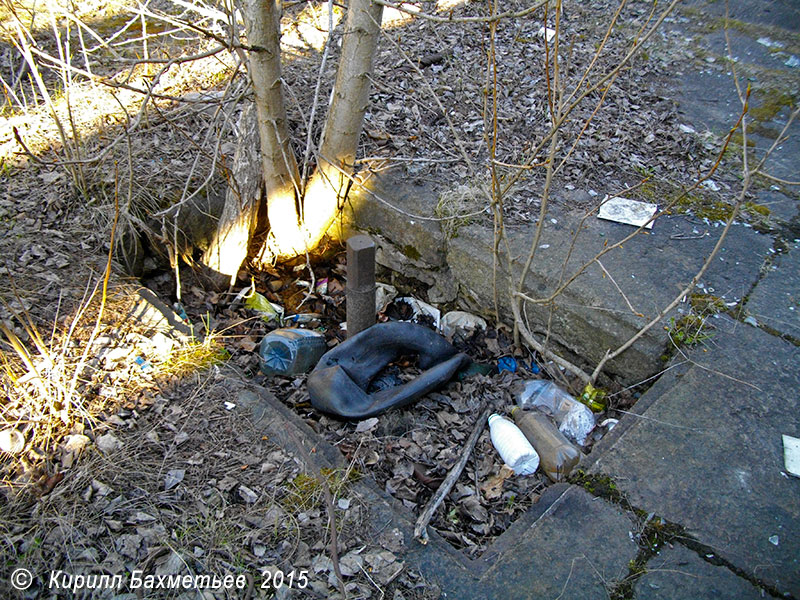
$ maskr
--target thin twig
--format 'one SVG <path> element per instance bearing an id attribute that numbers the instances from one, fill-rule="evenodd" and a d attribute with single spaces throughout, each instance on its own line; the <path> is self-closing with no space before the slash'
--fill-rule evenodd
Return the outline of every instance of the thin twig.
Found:
<path id="1" fill-rule="evenodd" d="M 436 510 L 460 476 L 486 424 L 488 416 L 493 409 L 493 404 L 489 403 L 479 417 L 470 436 L 464 445 L 459 459 L 451 469 L 443 482 L 429 501 L 415 524 L 414 537 L 424 545 L 428 543 L 429 539 L 426 528 Z"/>

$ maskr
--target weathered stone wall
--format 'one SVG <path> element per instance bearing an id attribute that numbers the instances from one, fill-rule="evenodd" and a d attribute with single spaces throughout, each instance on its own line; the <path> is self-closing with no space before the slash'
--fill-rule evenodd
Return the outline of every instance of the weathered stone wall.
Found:
<path id="1" fill-rule="evenodd" d="M 639 234 L 599 259 L 603 268 L 593 259 L 606 246 L 621 240 L 634 231 L 633 227 L 568 213 L 556 210 L 548 218 L 532 269 L 525 280 L 524 293 L 535 298 L 546 297 L 559 287 L 563 271 L 568 278 L 583 265 L 589 265 L 555 300 L 551 307 L 528 302 L 526 312 L 531 329 L 543 336 L 550 322 L 550 342 L 559 352 L 592 368 L 607 353 L 626 341 L 665 307 L 695 274 L 714 245 L 722 227 L 705 226 L 698 236 L 697 224 L 683 216 L 659 217 L 652 232 Z M 373 235 L 378 246 L 377 261 L 382 265 L 415 278 L 430 286 L 428 299 L 435 304 L 455 300 L 463 309 L 493 317 L 496 280 L 500 320 L 509 324 L 513 321 L 508 294 L 510 279 L 503 259 L 495 272 L 493 256 L 494 236 L 492 224 L 475 222 L 460 227 L 454 237 L 447 239 L 433 216 L 439 193 L 430 183 L 416 183 L 397 173 L 374 178 L 370 187 L 374 195 L 364 191 L 353 194 L 338 229 L 342 236 L 358 230 Z M 740 225 L 731 231 L 727 243 L 713 262 L 698 290 L 727 300 L 740 299 L 748 293 L 770 239 Z M 670 344 L 666 330 L 671 318 L 689 310 L 687 301 L 637 341 L 630 349 L 608 365 L 608 371 L 629 384 L 649 378 L 663 368 L 662 356 Z M 535 231 L 534 222 L 509 230 L 514 282 L 518 281 Z"/>

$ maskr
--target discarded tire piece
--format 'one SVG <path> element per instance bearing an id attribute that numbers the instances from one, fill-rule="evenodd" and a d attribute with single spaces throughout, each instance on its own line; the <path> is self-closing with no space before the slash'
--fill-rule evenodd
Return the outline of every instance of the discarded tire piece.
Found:
<path id="1" fill-rule="evenodd" d="M 359 419 L 377 415 L 391 408 L 404 406 L 447 383 L 460 369 L 471 362 L 468 356 L 457 352 L 453 346 L 433 330 L 418 324 L 403 322 L 378 323 L 350 338 L 324 355 L 309 376 L 307 382 L 312 405 L 320 411 L 349 419 Z M 404 384 L 377 391 L 371 394 L 366 393 L 371 381 L 391 362 L 401 355 L 418 355 L 419 368 L 425 370 L 418 377 Z"/>

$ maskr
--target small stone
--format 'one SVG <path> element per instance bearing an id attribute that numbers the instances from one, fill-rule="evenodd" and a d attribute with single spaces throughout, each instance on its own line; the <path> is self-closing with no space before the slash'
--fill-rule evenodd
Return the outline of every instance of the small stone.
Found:
<path id="1" fill-rule="evenodd" d="M 239 495 L 245 503 L 249 504 L 253 504 L 257 501 L 259 497 L 257 493 L 251 489 L 241 484 L 238 489 Z"/>
<path id="2" fill-rule="evenodd" d="M 105 454 L 111 453 L 119 449 L 122 445 L 121 441 L 111 433 L 107 433 L 97 438 L 95 443 L 98 449 Z"/>
<path id="3" fill-rule="evenodd" d="M 71 453 L 76 454 L 81 452 L 91 440 L 86 436 L 82 434 L 72 434 L 66 436 L 64 439 L 64 450 Z"/>
<path id="4" fill-rule="evenodd" d="M 353 576 L 359 573 L 364 563 L 364 558 L 356 551 L 351 551 L 343 556 L 340 560 L 340 570 L 343 576 Z"/>
<path id="5" fill-rule="evenodd" d="M 343 510 L 347 510 L 350 506 L 350 499 L 340 498 L 337 503 L 338 507 Z"/>

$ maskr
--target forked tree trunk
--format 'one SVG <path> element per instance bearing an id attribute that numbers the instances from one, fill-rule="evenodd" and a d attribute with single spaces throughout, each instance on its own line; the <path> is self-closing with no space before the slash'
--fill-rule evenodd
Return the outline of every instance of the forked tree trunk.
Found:
<path id="1" fill-rule="evenodd" d="M 332 100 L 322 138 L 317 169 L 303 192 L 303 220 L 299 223 L 296 200 L 300 182 L 295 156 L 290 147 L 281 78 L 280 51 L 280 9 L 275 0 L 243 0 L 242 8 L 250 47 L 249 70 L 255 92 L 260 142 L 262 175 L 266 194 L 270 237 L 258 254 L 261 261 L 270 258 L 300 254 L 316 245 L 334 220 L 353 171 L 358 141 L 368 103 L 372 63 L 380 30 L 382 7 L 367 0 L 350 0 L 344 34 L 342 51 Z M 213 270 L 234 277 L 247 254 L 248 242 L 256 227 L 259 198 L 229 195 L 216 237 L 204 257 L 205 264 Z"/>

